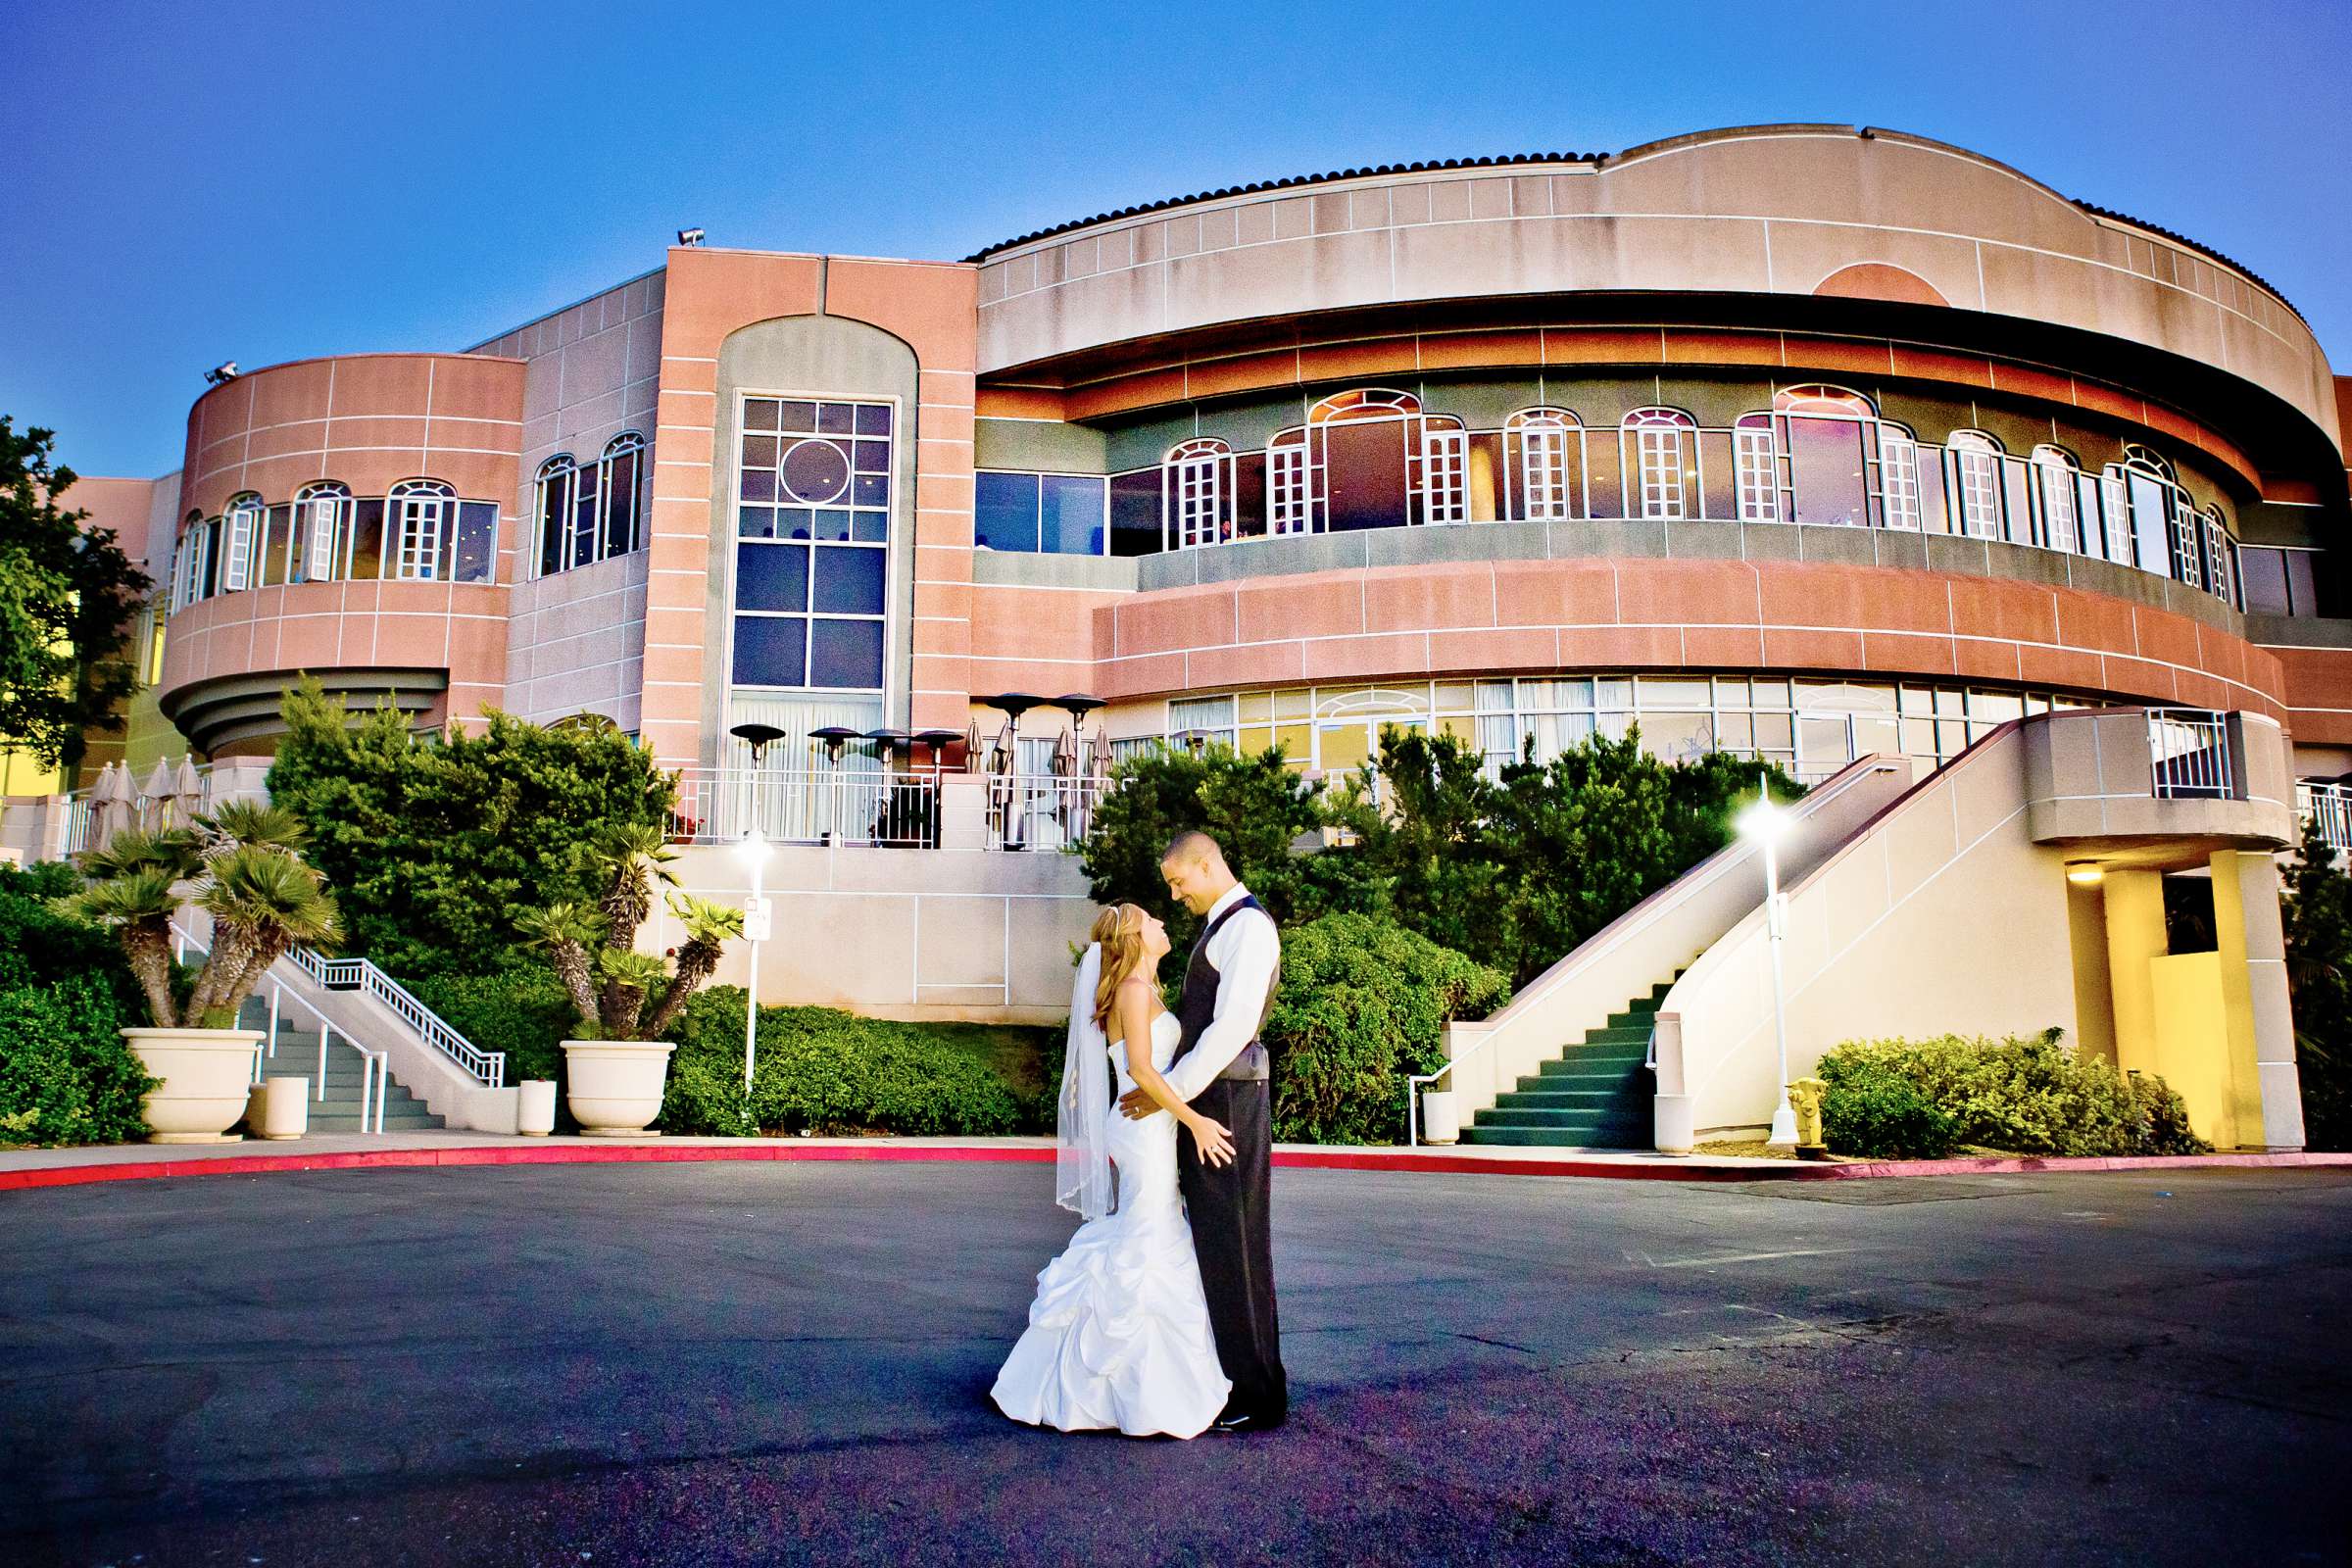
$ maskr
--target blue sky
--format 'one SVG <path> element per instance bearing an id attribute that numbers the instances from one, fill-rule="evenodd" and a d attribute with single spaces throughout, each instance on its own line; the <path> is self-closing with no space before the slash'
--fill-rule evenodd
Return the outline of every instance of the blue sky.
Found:
<path id="1" fill-rule="evenodd" d="M 2342 369 L 2352 358 L 2352 5 L 2333 2 L 1863 6 L 1646 4 L 1077 7 L 445 5 L 141 4 L 18 0 L 0 53 L 0 130 L 18 172 L 14 218 L 0 236 L 0 411 L 60 431 L 60 458 L 85 473 L 153 475 L 175 467 L 204 368 L 364 350 L 458 348 L 654 266 L 679 225 L 702 224 L 714 244 L 946 259 L 1069 218 L 1210 187 L 1385 162 L 1542 150 L 1610 151 L 1695 128 L 1783 120 L 1881 124 L 1954 142 L 2010 163 L 2060 190 L 2188 234 L 2253 268 L 2304 311 Z"/>

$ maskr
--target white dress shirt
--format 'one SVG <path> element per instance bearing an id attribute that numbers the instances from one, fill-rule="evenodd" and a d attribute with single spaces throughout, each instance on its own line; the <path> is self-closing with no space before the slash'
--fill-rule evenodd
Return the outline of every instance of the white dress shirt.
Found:
<path id="1" fill-rule="evenodd" d="M 1188 1102 L 1198 1097 L 1255 1038 L 1279 963 L 1280 942 L 1274 922 L 1259 908 L 1237 912 L 1207 943 L 1202 956 L 1220 974 L 1213 1019 L 1186 1054 L 1172 1065 L 1164 1077 L 1181 1100 Z M 1232 905 L 1249 896 L 1248 889 L 1237 882 L 1209 910 L 1202 925 L 1212 925 Z"/>

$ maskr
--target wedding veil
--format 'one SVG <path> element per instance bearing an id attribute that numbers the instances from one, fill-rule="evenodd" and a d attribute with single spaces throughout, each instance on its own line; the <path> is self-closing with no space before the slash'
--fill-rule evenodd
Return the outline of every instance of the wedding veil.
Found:
<path id="1" fill-rule="evenodd" d="M 1114 1210 L 1116 1199 L 1107 1146 L 1111 1106 L 1106 1036 L 1093 1016 L 1102 958 L 1101 944 L 1093 944 L 1080 963 L 1072 995 L 1062 1080 L 1057 1108 L 1056 1203 L 1092 1221 Z"/>

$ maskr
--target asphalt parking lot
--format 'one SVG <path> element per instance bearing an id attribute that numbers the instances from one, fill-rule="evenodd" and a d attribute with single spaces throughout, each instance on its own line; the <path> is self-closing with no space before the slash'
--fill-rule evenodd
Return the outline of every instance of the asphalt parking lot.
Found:
<path id="1" fill-rule="evenodd" d="M 0 1561 L 12 1563 L 1318 1563 L 1322 1562 L 2331 1564 L 2352 1560 L 2352 1172 L 2237 1169 L 1733 1186 L 1298 1170 L 1277 1174 L 1277 1259 L 1296 1417 L 1282 1432 L 1181 1444 L 1039 1434 L 1005 1424 L 984 1398 L 1039 1268 L 1069 1231 L 1037 1165 L 762 1163 L 351 1171 L 134 1182 L 5 1195 L 0 1211 Z"/>

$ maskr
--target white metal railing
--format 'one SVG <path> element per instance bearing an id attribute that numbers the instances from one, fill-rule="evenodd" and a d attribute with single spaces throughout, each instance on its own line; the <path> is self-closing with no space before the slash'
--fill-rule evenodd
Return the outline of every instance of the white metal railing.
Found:
<path id="1" fill-rule="evenodd" d="M 2352 856 L 2352 785 L 2327 782 L 2298 782 L 2296 788 L 2297 814 L 2300 819 L 2316 819 L 2322 839 L 2338 853 Z"/>
<path id="2" fill-rule="evenodd" d="M 489 1088 L 504 1088 L 505 1053 L 480 1050 L 369 960 L 359 957 L 328 958 L 307 948 L 296 948 L 288 955 L 295 965 L 324 988 L 355 989 L 385 1005 L 430 1045 Z"/>
<path id="3" fill-rule="evenodd" d="M 2153 708 L 2146 710 L 2153 776 L 2153 795 L 2166 799 L 2230 799 L 2233 794 L 2227 715 L 2214 710 Z"/>
<path id="4" fill-rule="evenodd" d="M 388 1053 L 368 1048 L 344 1032 L 344 1043 L 361 1056 L 360 1132 L 381 1134 L 388 1080 Z M 326 1099 L 328 1048 L 336 1031 L 331 1021 L 302 998 L 286 994 L 282 985 L 272 981 L 265 1054 L 273 1058 L 278 1040 L 279 1020 L 283 1004 L 290 1002 L 310 1014 L 318 1026 L 319 1035 L 315 1098 L 321 1102 Z M 256 1058 L 254 1082 L 261 1083 L 265 1076 L 260 1055 Z"/>
<path id="5" fill-rule="evenodd" d="M 1057 851 L 1083 840 L 1091 830 L 1094 808 L 1110 787 L 1107 780 L 1090 775 L 989 774 L 986 778 L 986 848 L 993 851 Z"/>
<path id="6" fill-rule="evenodd" d="M 681 771 L 666 833 L 671 842 L 732 842 L 754 827 L 770 842 L 936 848 L 939 841 L 940 772 L 892 772 L 871 768 L 798 770 L 735 768 L 690 768 Z"/>

